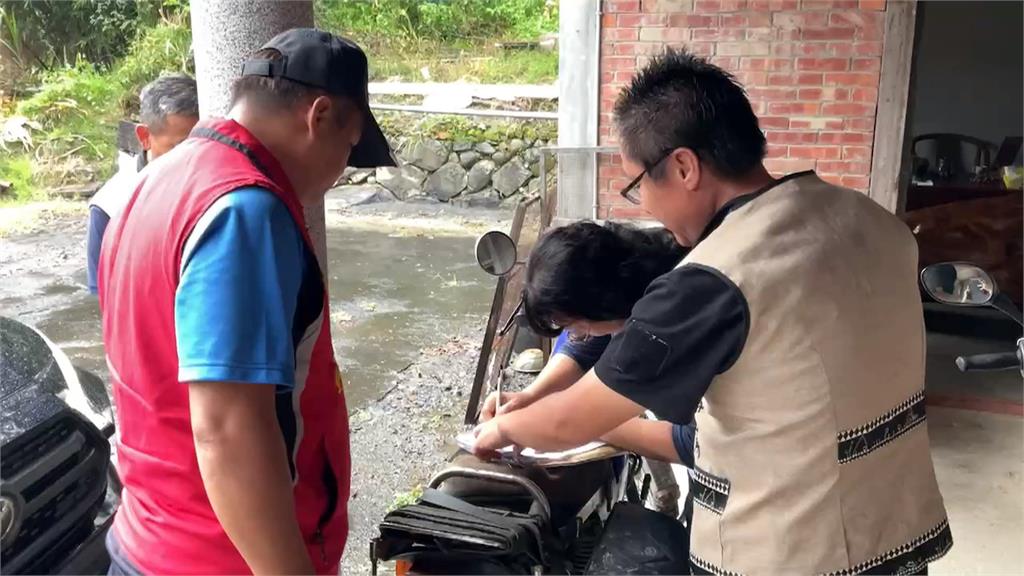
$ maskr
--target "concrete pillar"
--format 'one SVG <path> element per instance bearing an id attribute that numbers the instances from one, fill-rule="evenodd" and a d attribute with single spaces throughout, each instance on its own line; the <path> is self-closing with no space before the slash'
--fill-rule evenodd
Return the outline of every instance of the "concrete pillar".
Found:
<path id="1" fill-rule="evenodd" d="M 313 3 L 308 0 L 195 0 L 191 3 L 191 20 L 200 112 L 203 117 L 222 116 L 229 110 L 231 82 L 238 76 L 242 62 L 265 42 L 280 32 L 292 28 L 314 26 Z M 320 265 L 326 276 L 327 262 L 324 207 L 322 203 L 305 209 L 305 216 Z"/>
<path id="2" fill-rule="evenodd" d="M 574 0 L 559 4 L 559 100 L 558 145 L 564 147 L 595 147 L 598 142 L 598 84 L 601 0 Z M 562 221 L 596 217 L 597 161 L 593 149 L 576 153 L 567 152 L 558 156 L 558 182 L 556 215 Z"/>

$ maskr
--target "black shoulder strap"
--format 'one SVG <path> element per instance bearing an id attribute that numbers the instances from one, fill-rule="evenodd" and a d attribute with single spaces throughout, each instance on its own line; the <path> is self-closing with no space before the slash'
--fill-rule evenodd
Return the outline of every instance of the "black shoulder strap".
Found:
<path id="1" fill-rule="evenodd" d="M 238 141 L 220 132 L 208 127 L 197 127 L 192 130 L 190 134 L 192 136 L 210 139 L 226 145 L 240 152 L 261 172 L 269 178 L 269 174 L 256 155 L 249 147 Z"/>

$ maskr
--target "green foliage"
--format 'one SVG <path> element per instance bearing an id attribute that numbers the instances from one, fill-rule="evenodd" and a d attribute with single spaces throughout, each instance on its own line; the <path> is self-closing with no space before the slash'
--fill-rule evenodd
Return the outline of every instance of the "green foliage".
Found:
<path id="1" fill-rule="evenodd" d="M 157 25 L 142 32 L 127 54 L 118 64 L 111 75 L 122 88 L 122 94 L 119 102 L 122 113 L 126 115 L 138 110 L 138 93 L 144 85 L 163 74 L 181 72 L 194 75 L 194 63 L 191 51 L 191 31 L 187 16 L 177 15 L 161 22 Z"/>
<path id="2" fill-rule="evenodd" d="M 438 48 L 423 48 L 415 50 L 400 50 L 383 48 L 378 52 L 370 54 L 370 80 L 381 81 L 396 79 L 408 81 L 425 81 L 421 70 L 425 68 L 428 72 L 430 81 L 441 82 L 462 81 L 484 83 L 513 83 L 536 84 L 550 83 L 557 79 L 558 53 L 535 50 L 525 50 L 508 52 L 493 49 L 465 50 L 445 53 Z"/>
<path id="3" fill-rule="evenodd" d="M 0 28 L 0 39 L 22 64 L 48 69 L 73 63 L 81 56 L 90 61 L 101 64 L 110 64 L 127 50 L 140 26 L 152 25 L 162 5 L 153 1 L 129 2 L 117 0 L 6 0 L 0 8 L 0 17 L 5 25 Z"/>
<path id="4" fill-rule="evenodd" d="M 556 32 L 558 27 L 557 1 L 549 0 L 314 0 L 316 25 L 324 29 L 351 37 L 361 44 L 370 55 L 370 74 L 372 80 L 447 81 L 539 83 L 552 82 L 557 76 L 557 57 L 555 53 L 536 50 L 504 50 L 495 48 L 495 43 L 503 40 L 536 41 L 543 33 Z M 420 71 L 425 68 L 430 72 L 427 79 Z"/>
<path id="5" fill-rule="evenodd" d="M 5 152 L 0 158 L 0 179 L 11 183 L 15 200 L 28 200 L 34 195 L 35 189 L 32 179 L 32 167 L 31 158 L 27 153 L 9 154 Z"/>
<path id="6" fill-rule="evenodd" d="M 180 71 L 191 72 L 193 68 L 190 53 L 191 38 L 187 18 L 179 15 L 171 17 L 144 31 L 123 59 L 111 68 L 92 64 L 80 57 L 74 64 L 38 74 L 39 87 L 31 96 L 17 104 L 14 112 L 39 122 L 43 129 L 36 139 L 34 155 L 42 165 L 33 176 L 37 186 L 103 177 L 110 171 L 110 161 L 116 154 L 114 136 L 118 119 L 133 115 L 138 107 L 138 93 L 143 85 L 163 73 Z M 81 162 L 94 165 L 83 171 Z"/>
<path id="7" fill-rule="evenodd" d="M 391 504 L 387 508 L 386 512 L 390 512 L 397 509 L 417 503 L 423 495 L 423 485 L 417 484 L 413 489 L 407 492 L 396 494 L 395 498 Z"/>
<path id="8" fill-rule="evenodd" d="M 484 141 L 501 142 L 517 138 L 553 140 L 557 137 L 557 123 L 548 121 L 495 119 L 484 122 L 478 118 L 454 115 L 427 115 L 419 117 L 418 121 L 410 122 L 410 115 L 390 112 L 384 112 L 375 114 L 384 133 L 393 138 L 431 138 L 439 140 L 480 142 Z"/>
<path id="9" fill-rule="evenodd" d="M 79 117 L 95 118 L 97 114 L 103 115 L 110 110 L 110 104 L 116 100 L 119 86 L 98 68 L 84 59 L 80 59 L 74 65 L 41 74 L 41 86 L 33 96 L 19 103 L 16 109 L 17 113 L 41 123 L 45 129 L 53 129 L 57 124 Z"/>
<path id="10" fill-rule="evenodd" d="M 120 92 L 120 86 L 101 70 L 84 60 L 79 60 L 75 65 L 43 74 L 41 87 L 33 96 L 17 104 L 16 113 L 41 123 L 43 130 L 36 144 L 36 156 L 40 159 L 61 157 L 66 154 L 77 154 L 89 160 L 110 159 L 114 153 L 113 133 L 116 122 L 118 96 Z"/>
<path id="11" fill-rule="evenodd" d="M 498 39 L 535 40 L 541 33 L 558 31 L 557 1 L 548 0 L 315 0 L 315 12 L 317 25 L 328 30 L 348 34 L 371 45 L 389 41 L 403 42 L 428 40 L 441 41 L 491 41 Z"/>
<path id="12" fill-rule="evenodd" d="M 0 50 L 5 60 L 4 78 L 0 83 L 0 115 L 20 114 L 40 123 L 33 149 L 0 158 L 0 179 L 16 182 L 19 198 L 50 186 L 98 180 L 111 171 L 115 152 L 114 136 L 118 119 L 136 114 L 140 87 L 162 74 L 176 72 L 194 73 L 188 0 L 0 0 Z M 317 26 L 355 38 L 369 51 L 371 78 L 422 81 L 425 68 L 431 81 L 546 83 L 557 78 L 558 54 L 537 50 L 500 50 L 493 45 L 502 40 L 536 40 L 541 34 L 558 30 L 557 0 L 314 0 Z M 549 122 L 480 121 L 467 117 L 431 116 L 412 119 L 407 115 L 386 114 L 381 117 L 388 135 L 498 141 L 509 138 L 554 139 L 555 125 Z"/>
<path id="13" fill-rule="evenodd" d="M 23 69 L 27 67 L 25 60 L 27 54 L 24 45 L 24 36 L 21 29 L 17 15 L 13 10 L 6 6 L 0 4 L 0 48 L 5 52 L 4 56 L 11 58 L 16 66 Z"/>

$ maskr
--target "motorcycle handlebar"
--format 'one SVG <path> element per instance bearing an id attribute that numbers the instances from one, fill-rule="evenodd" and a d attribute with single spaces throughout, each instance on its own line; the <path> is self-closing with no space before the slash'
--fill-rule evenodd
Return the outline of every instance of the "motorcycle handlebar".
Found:
<path id="1" fill-rule="evenodd" d="M 1016 352 L 1003 352 L 1001 353 L 982 354 L 967 356 L 963 356 L 957 357 L 955 361 L 956 365 L 961 372 L 984 370 L 999 370 L 1019 368 L 1021 365 L 1021 361 L 1018 357 Z"/>

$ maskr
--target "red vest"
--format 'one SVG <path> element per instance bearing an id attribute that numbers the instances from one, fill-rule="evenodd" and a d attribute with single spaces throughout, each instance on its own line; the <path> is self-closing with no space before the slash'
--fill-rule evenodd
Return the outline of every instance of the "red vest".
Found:
<path id="1" fill-rule="evenodd" d="M 313 252 L 301 206 L 277 159 L 247 130 L 232 120 L 203 121 L 186 141 L 147 168 L 121 217 L 112 222 L 104 240 L 99 273 L 99 292 L 105 345 L 118 415 L 118 469 L 125 487 L 113 530 L 130 561 L 145 573 L 174 574 L 250 573 L 246 564 L 222 528 L 213 511 L 200 476 L 192 436 L 187 385 L 179 381 L 173 305 L 185 243 L 200 217 L 220 196 L 242 187 L 257 186 L 272 191 L 285 203 L 304 237 L 307 251 Z M 286 445 L 290 451 L 297 519 L 318 573 L 337 573 L 347 534 L 347 504 L 350 486 L 350 462 L 347 411 L 330 335 L 327 291 L 321 275 L 322 313 L 310 324 L 296 350 L 296 380 L 290 403 L 279 398 L 279 417 L 287 421 Z"/>

